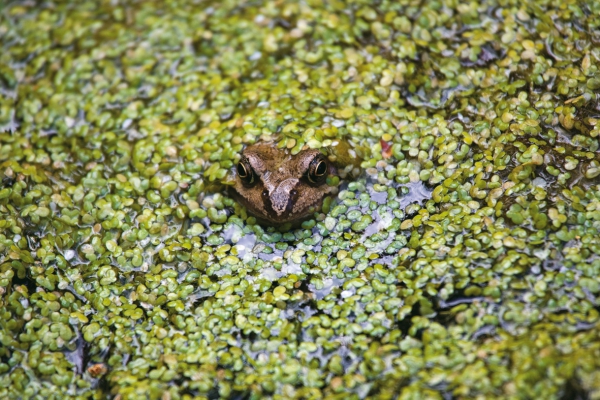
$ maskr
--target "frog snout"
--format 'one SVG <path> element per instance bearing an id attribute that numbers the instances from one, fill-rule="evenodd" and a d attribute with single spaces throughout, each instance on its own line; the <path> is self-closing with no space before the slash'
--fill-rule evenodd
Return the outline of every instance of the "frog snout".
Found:
<path id="1" fill-rule="evenodd" d="M 297 193 L 295 189 L 299 181 L 297 178 L 290 178 L 281 182 L 271 190 L 269 190 L 269 197 L 273 211 L 279 216 L 291 213 L 293 209 L 293 204 Z"/>

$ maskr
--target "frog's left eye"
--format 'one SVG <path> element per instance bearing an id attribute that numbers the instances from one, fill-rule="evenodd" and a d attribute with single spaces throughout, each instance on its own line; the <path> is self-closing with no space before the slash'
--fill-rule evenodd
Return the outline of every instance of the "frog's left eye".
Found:
<path id="1" fill-rule="evenodd" d="M 241 161 L 240 161 L 237 166 L 237 172 L 238 176 L 242 181 L 244 183 L 248 185 L 250 185 L 254 184 L 255 180 L 255 176 L 254 172 L 251 167 L 247 162 Z"/>
<path id="2" fill-rule="evenodd" d="M 308 171 L 307 176 L 309 181 L 314 184 L 318 184 L 324 182 L 327 177 L 328 169 L 328 165 L 326 160 L 323 155 L 319 154 L 311 161 Z"/>

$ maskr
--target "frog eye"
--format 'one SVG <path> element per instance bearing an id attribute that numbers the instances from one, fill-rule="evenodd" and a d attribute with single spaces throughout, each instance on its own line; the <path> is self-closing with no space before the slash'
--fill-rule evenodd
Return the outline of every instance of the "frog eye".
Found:
<path id="1" fill-rule="evenodd" d="M 254 184 L 255 180 L 255 175 L 252 169 L 248 164 L 243 161 L 240 161 L 237 165 L 237 173 L 238 177 L 242 180 L 242 182 L 248 185 L 250 185 Z"/>
<path id="2" fill-rule="evenodd" d="M 319 154 L 310 163 L 307 175 L 309 181 L 314 184 L 321 183 L 326 179 L 328 170 L 328 166 L 327 162 L 324 157 L 324 156 Z"/>

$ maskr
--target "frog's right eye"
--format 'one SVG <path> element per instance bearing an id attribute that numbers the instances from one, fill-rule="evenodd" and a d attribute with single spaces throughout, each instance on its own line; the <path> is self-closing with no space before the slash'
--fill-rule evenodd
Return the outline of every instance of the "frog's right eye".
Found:
<path id="1" fill-rule="evenodd" d="M 237 175 L 245 185 L 253 185 L 256 181 L 254 172 L 252 168 L 247 161 L 240 161 L 237 165 Z"/>
<path id="2" fill-rule="evenodd" d="M 328 173 L 327 175 L 329 169 L 326 158 L 322 154 L 318 154 L 311 162 L 308 170 L 306 174 L 310 183 L 314 184 L 318 184 L 322 183 L 326 180 Z"/>

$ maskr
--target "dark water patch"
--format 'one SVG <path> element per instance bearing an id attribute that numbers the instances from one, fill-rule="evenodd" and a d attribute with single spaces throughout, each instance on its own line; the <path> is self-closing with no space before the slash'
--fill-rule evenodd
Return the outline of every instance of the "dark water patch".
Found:
<path id="1" fill-rule="evenodd" d="M 458 305 L 463 304 L 470 304 L 477 301 L 482 302 L 488 300 L 484 297 L 477 296 L 475 297 L 463 297 L 459 295 L 456 295 L 447 300 L 440 299 L 438 303 L 438 307 L 442 309 L 452 308 Z"/>
<path id="2" fill-rule="evenodd" d="M 430 200 L 433 192 L 433 190 L 426 186 L 426 184 L 419 180 L 415 182 L 410 182 L 406 184 L 402 184 L 397 187 L 402 188 L 407 188 L 408 192 L 404 195 L 400 194 L 400 209 L 404 209 L 411 204 L 415 204 L 424 205 L 426 201 Z"/>
<path id="3" fill-rule="evenodd" d="M 9 287 L 15 288 L 19 286 L 22 286 L 26 288 L 28 294 L 30 295 L 36 292 L 38 285 L 36 281 L 31 277 L 27 275 L 20 277 L 17 275 L 13 276 L 11 285 Z"/>
<path id="4" fill-rule="evenodd" d="M 461 58 L 461 62 L 462 66 L 467 67 L 482 67 L 487 66 L 499 59 L 504 58 L 503 52 L 499 46 L 495 46 L 491 43 L 487 43 L 480 47 L 480 51 L 475 58 L 475 60 L 468 58 Z"/>
<path id="5" fill-rule="evenodd" d="M 496 328 L 497 330 L 496 326 L 490 325 L 485 325 L 472 334 L 471 337 L 472 340 L 478 340 L 488 338 L 495 338 Z"/>
<path id="6" fill-rule="evenodd" d="M 590 393 L 584 389 L 582 383 L 575 377 L 570 378 L 572 379 L 568 379 L 564 387 L 560 396 L 560 400 L 591 400 Z"/>
<path id="7" fill-rule="evenodd" d="M 344 281 L 343 279 L 339 279 L 335 277 L 330 278 L 326 278 L 322 280 L 324 286 L 318 290 L 314 284 L 308 284 L 309 292 L 315 294 L 316 300 L 320 300 L 324 298 L 333 292 L 333 290 L 337 288 L 341 288 Z"/>

